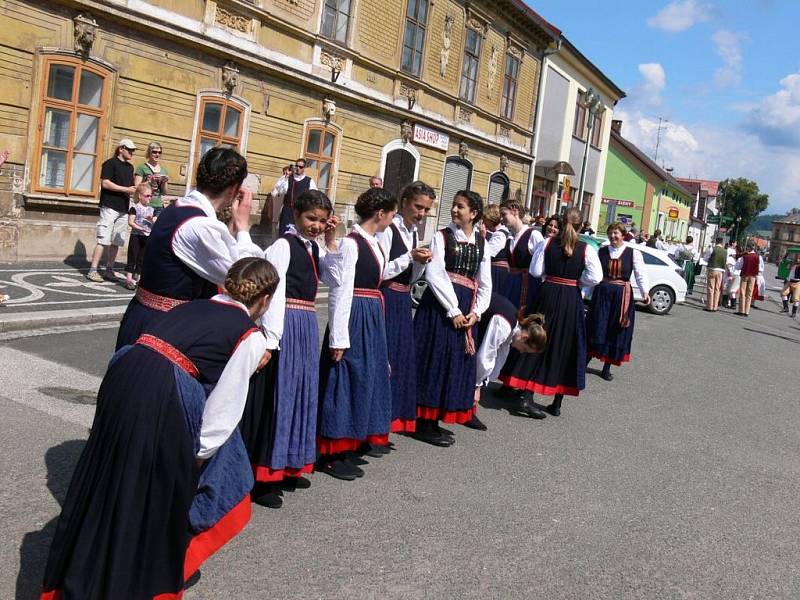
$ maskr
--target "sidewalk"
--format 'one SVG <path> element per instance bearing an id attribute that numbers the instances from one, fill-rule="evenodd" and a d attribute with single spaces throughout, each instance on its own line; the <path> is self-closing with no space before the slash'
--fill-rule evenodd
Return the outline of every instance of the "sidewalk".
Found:
<path id="1" fill-rule="evenodd" d="M 0 306 L 0 333 L 67 325 L 75 325 L 116 321 L 120 319 L 133 293 L 118 283 L 107 282 L 95 283 L 86 279 L 87 263 L 51 262 L 0 264 L 0 293 L 10 295 L 10 300 Z M 117 273 L 121 274 L 124 266 L 117 263 Z"/>

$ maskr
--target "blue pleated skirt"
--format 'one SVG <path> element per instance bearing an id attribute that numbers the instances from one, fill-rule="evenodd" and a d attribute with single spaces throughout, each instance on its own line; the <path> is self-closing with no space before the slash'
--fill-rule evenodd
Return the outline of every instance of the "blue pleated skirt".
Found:
<path id="1" fill-rule="evenodd" d="M 273 444 L 268 467 L 273 471 L 282 471 L 289 476 L 311 471 L 316 458 L 317 405 L 319 397 L 319 333 L 315 312 L 287 307 L 278 362 L 275 389 L 275 404 Z"/>
<path id="2" fill-rule="evenodd" d="M 506 280 L 509 274 L 509 270 L 508 266 L 499 266 L 493 263 L 492 262 L 491 269 L 492 289 L 498 291 L 503 290 Z"/>
<path id="3" fill-rule="evenodd" d="M 597 358 L 606 363 L 619 365 L 630 360 L 635 316 L 635 302 L 631 301 L 628 313 L 629 326 L 624 328 L 619 324 L 622 299 L 624 290 L 623 286 L 602 282 L 593 289 L 591 304 L 586 321 L 587 335 L 587 343 L 589 356 Z"/>
<path id="4" fill-rule="evenodd" d="M 466 353 L 466 331 L 454 329 L 450 318 L 429 287 L 422 297 L 414 319 L 418 389 L 417 417 L 454 423 L 465 423 L 472 418 L 476 375 L 476 357 Z M 465 315 L 472 311 L 473 290 L 454 283 L 453 287 L 458 299 L 460 311 Z"/>
<path id="5" fill-rule="evenodd" d="M 513 305 L 519 309 L 524 309 L 529 313 L 532 306 L 539 288 L 541 284 L 541 280 L 532 276 L 528 271 L 511 271 L 508 275 L 502 288 L 497 288 L 503 296 L 507 298 Z"/>
<path id="6" fill-rule="evenodd" d="M 320 362 L 320 394 L 318 428 L 319 450 L 321 454 L 332 454 L 357 448 L 360 443 L 381 440 L 388 442 L 392 407 L 391 389 L 385 323 L 381 299 L 354 296 L 352 302 L 349 323 L 350 346 L 344 353 L 343 359 L 337 363 L 331 360 L 329 346 L 329 333 L 327 329 Z"/>
<path id="7" fill-rule="evenodd" d="M 155 321 L 166 313 L 148 307 L 142 304 L 134 297 L 130 301 L 128 306 L 121 320 L 116 342 L 115 351 L 120 349 L 125 346 L 134 344 L 145 329 L 151 326 Z"/>
<path id="8" fill-rule="evenodd" d="M 391 367 L 390 379 L 392 394 L 392 411 L 391 432 L 413 432 L 416 428 L 417 382 L 416 347 L 414 341 L 414 330 L 411 298 L 409 293 L 383 288 L 384 306 L 386 322 L 386 332 L 389 363 Z"/>

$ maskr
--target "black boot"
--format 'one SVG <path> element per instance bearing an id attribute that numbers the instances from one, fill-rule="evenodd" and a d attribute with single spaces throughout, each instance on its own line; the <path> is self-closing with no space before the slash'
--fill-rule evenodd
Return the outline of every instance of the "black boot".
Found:
<path id="1" fill-rule="evenodd" d="M 464 424 L 465 427 L 481 431 L 486 431 L 487 427 L 478 417 L 476 412 L 474 412 L 470 420 Z"/>
<path id="2" fill-rule="evenodd" d="M 796 315 L 798 311 L 798 307 L 800 304 L 800 303 L 793 303 L 791 316 L 793 319 Z"/>
<path id="3" fill-rule="evenodd" d="M 537 407 L 533 401 L 533 394 L 530 392 L 526 392 L 520 404 L 520 411 L 524 414 L 535 419 L 544 419 L 547 415 L 542 410 Z"/>
<path id="4" fill-rule="evenodd" d="M 604 364 L 601 375 L 602 378 L 607 381 L 611 381 L 613 380 L 613 376 L 610 371 L 611 364 L 609 363 L 604 363 Z"/>
<path id="5" fill-rule="evenodd" d="M 275 486 L 266 483 L 256 482 L 251 493 L 251 499 L 253 503 L 262 506 L 275 509 L 281 508 L 283 501 L 279 491 Z"/>
<path id="6" fill-rule="evenodd" d="M 788 298 L 784 298 L 783 297 L 782 302 L 783 307 L 781 312 L 789 313 L 789 303 Z"/>
<path id="7" fill-rule="evenodd" d="M 554 396 L 553 403 L 544 409 L 553 416 L 560 416 L 561 405 L 563 398 L 563 394 L 557 394 Z"/>
<path id="8" fill-rule="evenodd" d="M 426 419 L 417 419 L 416 431 L 410 436 L 423 442 L 439 447 L 448 447 L 454 443 L 452 439 L 438 431 L 436 422 Z"/>

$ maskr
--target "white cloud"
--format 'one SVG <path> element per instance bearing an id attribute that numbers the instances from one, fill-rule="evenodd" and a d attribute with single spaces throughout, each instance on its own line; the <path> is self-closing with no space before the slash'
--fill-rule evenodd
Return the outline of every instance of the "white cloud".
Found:
<path id="1" fill-rule="evenodd" d="M 757 136 L 761 142 L 768 146 L 794 148 L 800 148 L 800 72 L 788 75 L 780 80 L 781 89 L 774 94 L 762 98 L 756 106 L 749 112 L 744 124 L 745 130 Z"/>
<path id="2" fill-rule="evenodd" d="M 758 136 L 739 129 L 702 124 L 691 125 L 678 122 L 670 122 L 662 129 L 658 163 L 666 167 L 674 167 L 674 176 L 721 180 L 730 177 L 744 177 L 756 181 L 762 191 L 770 196 L 769 212 L 785 212 L 794 207 L 800 207 L 800 155 L 787 149 L 770 147 L 762 143 Z M 614 118 L 623 119 L 622 135 L 652 158 L 654 154 L 658 119 L 647 115 L 635 108 L 628 110 L 624 107 L 615 109 Z"/>
<path id="3" fill-rule="evenodd" d="M 713 7 L 709 4 L 692 0 L 675 0 L 665 6 L 654 15 L 646 20 L 648 26 L 653 28 L 671 32 L 680 32 L 688 29 L 697 23 L 710 20 Z"/>
<path id="4" fill-rule="evenodd" d="M 741 83 L 743 58 L 741 44 L 749 38 L 745 34 L 732 32 L 725 29 L 720 29 L 713 34 L 712 39 L 716 48 L 716 53 L 722 58 L 722 65 L 715 71 L 714 80 L 719 87 L 723 88 Z"/>
<path id="5" fill-rule="evenodd" d="M 659 63 L 644 63 L 637 66 L 642 79 L 634 91 L 634 94 L 638 96 L 646 103 L 652 105 L 657 105 L 661 103 L 661 93 L 664 89 L 666 85 L 666 74 L 663 66 Z"/>

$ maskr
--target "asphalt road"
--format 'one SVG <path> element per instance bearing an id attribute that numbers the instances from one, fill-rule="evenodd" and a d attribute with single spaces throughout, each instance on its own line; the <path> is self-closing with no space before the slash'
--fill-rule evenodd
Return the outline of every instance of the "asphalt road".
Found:
<path id="1" fill-rule="evenodd" d="M 632 363 L 615 370 L 612 384 L 592 374 L 580 399 L 566 398 L 561 417 L 535 421 L 510 415 L 502 401 L 487 393 L 481 415 L 490 428 L 484 433 L 454 427 L 458 443 L 450 449 L 434 448 L 404 437 L 394 437 L 395 451 L 382 459 L 368 459 L 365 478 L 349 484 L 316 473 L 311 489 L 286 493 L 281 511 L 256 507 L 249 528 L 203 567 L 201 581 L 186 593 L 187 600 L 230 598 L 404 598 L 681 599 L 800 598 L 800 488 L 798 374 L 800 346 L 800 322 L 778 313 L 775 301 L 766 302 L 748 320 L 728 313 L 705 314 L 693 299 L 664 318 L 638 312 Z M 58 507 L 91 421 L 93 396 L 114 342 L 114 328 L 19 339 L 0 345 L 3 368 L 0 374 L 0 494 L 5 542 L 0 550 L 0 598 L 35 599 Z"/>

